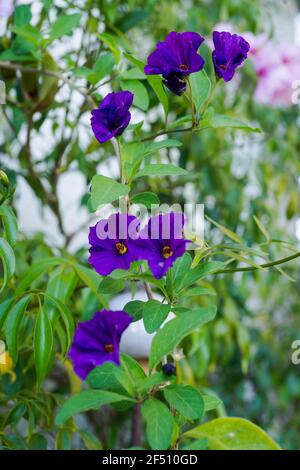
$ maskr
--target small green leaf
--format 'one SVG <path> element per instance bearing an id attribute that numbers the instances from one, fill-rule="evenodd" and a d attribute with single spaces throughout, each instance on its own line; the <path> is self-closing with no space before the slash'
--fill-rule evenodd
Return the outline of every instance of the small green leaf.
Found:
<path id="1" fill-rule="evenodd" d="M 124 290 L 125 286 L 125 281 L 121 279 L 116 280 L 108 277 L 105 277 L 101 282 L 99 288 L 99 292 L 103 294 L 110 294 L 110 295 L 119 293 L 120 291 Z"/>
<path id="2" fill-rule="evenodd" d="M 141 319 L 143 315 L 144 302 L 139 300 L 134 300 L 129 302 L 124 306 L 124 310 L 132 317 L 134 321 L 137 321 Z"/>
<path id="3" fill-rule="evenodd" d="M 32 17 L 30 5 L 18 5 L 15 7 L 14 16 L 14 25 L 18 27 L 23 26 L 30 23 Z"/>
<path id="4" fill-rule="evenodd" d="M 141 170 L 136 174 L 135 178 L 137 178 L 145 176 L 158 176 L 177 175 L 175 176 L 187 175 L 188 173 L 187 171 L 177 166 L 170 164 L 150 164 L 148 165 L 147 165 Z"/>
<path id="5" fill-rule="evenodd" d="M 15 215 L 13 211 L 10 207 L 4 205 L 0 205 L 0 215 L 2 218 L 2 220 L 5 232 L 6 237 L 9 244 L 13 247 L 15 244 L 17 240 L 18 230 L 17 220 Z"/>
<path id="6" fill-rule="evenodd" d="M 190 75 L 189 80 L 192 90 L 192 96 L 195 106 L 197 114 L 209 96 L 211 88 L 211 83 L 204 69 L 200 71 Z"/>
<path id="7" fill-rule="evenodd" d="M 202 396 L 204 403 L 204 411 L 207 412 L 215 409 L 222 404 L 222 402 L 218 397 L 211 395 L 202 395 Z"/>
<path id="8" fill-rule="evenodd" d="M 246 419 L 231 417 L 227 417 L 225 418 L 218 418 L 207 423 L 201 425 L 185 433 L 184 436 L 196 438 L 196 439 L 207 438 L 209 445 L 209 449 L 214 450 L 281 450 L 277 443 L 273 441 L 271 437 L 260 428 Z"/>
<path id="9" fill-rule="evenodd" d="M 146 429 L 147 439 L 151 448 L 155 450 L 165 450 L 170 446 L 173 432 L 174 420 L 172 415 L 165 404 L 158 400 L 154 398 L 148 398 L 143 404 L 141 409 L 142 411 L 142 415 L 146 422 Z"/>
<path id="10" fill-rule="evenodd" d="M 135 401 L 127 396 L 120 395 L 112 392 L 102 390 L 87 390 L 80 393 L 74 395 L 68 400 L 65 403 L 57 415 L 55 421 L 56 425 L 60 426 L 64 424 L 67 420 L 78 413 L 82 413 L 89 410 L 98 410 L 104 405 L 110 404 L 122 401 L 127 401 L 133 403 Z"/>
<path id="11" fill-rule="evenodd" d="M 60 16 L 58 18 L 53 24 L 49 33 L 49 40 L 46 42 L 50 43 L 57 39 L 61 38 L 61 37 L 66 35 L 70 35 L 75 28 L 79 26 L 81 17 L 81 14 L 77 13 L 73 14 Z"/>
<path id="12" fill-rule="evenodd" d="M 151 209 L 151 206 L 159 205 L 160 201 L 158 197 L 155 193 L 149 192 L 143 192 L 132 196 L 131 201 L 132 204 L 136 204 L 145 206 L 147 209 Z"/>
<path id="13" fill-rule="evenodd" d="M 1 331 L 7 317 L 9 311 L 14 301 L 14 299 L 12 298 L 10 298 L 0 304 L 0 333 Z"/>
<path id="14" fill-rule="evenodd" d="M 129 186 L 122 184 L 117 182 L 111 178 L 100 175 L 95 175 L 92 179 L 92 192 L 91 196 L 92 200 L 92 204 L 95 210 L 102 204 L 107 204 L 113 202 L 119 198 L 128 195 L 130 188 Z"/>
<path id="15" fill-rule="evenodd" d="M 179 343 L 188 335 L 193 331 L 214 318 L 216 314 L 216 309 L 213 305 L 212 307 L 201 308 L 183 313 L 179 316 L 165 324 L 161 330 L 156 334 L 152 342 L 150 354 L 149 365 L 150 370 L 154 368 L 159 363 L 163 356 L 170 354 Z"/>
<path id="16" fill-rule="evenodd" d="M 228 116 L 216 114 L 213 114 L 208 118 L 204 115 L 200 123 L 200 129 L 209 127 L 214 128 L 232 128 L 239 129 L 250 132 L 260 133 L 261 129 L 257 128 L 245 123 L 238 119 Z"/>
<path id="17" fill-rule="evenodd" d="M 244 244 L 244 241 L 234 232 L 227 228 L 210 218 L 211 217 L 206 216 L 206 219 L 214 225 L 219 228 L 221 232 L 227 236 L 227 237 L 240 244 Z"/>
<path id="18" fill-rule="evenodd" d="M 174 384 L 164 389 L 164 394 L 165 398 L 169 404 L 173 407 L 183 416 L 187 419 L 190 420 L 200 419 L 203 415 L 204 409 L 204 402 L 202 397 L 199 391 L 193 387 L 189 385 Z"/>
<path id="19" fill-rule="evenodd" d="M 163 86 L 161 77 L 156 76 L 152 75 L 145 75 L 145 77 L 154 91 L 162 105 L 165 113 L 166 118 L 167 117 L 169 108 L 168 97 L 165 90 Z M 142 61 L 136 58 L 130 54 L 124 53 L 124 57 L 125 57 L 132 63 L 137 66 L 142 73 L 144 73 L 145 62 Z"/>
<path id="20" fill-rule="evenodd" d="M 17 302 L 14 306 L 10 311 L 5 323 L 5 336 L 9 352 L 13 362 L 15 364 L 17 361 L 18 354 L 19 336 L 20 325 L 31 296 L 27 295 Z"/>
<path id="21" fill-rule="evenodd" d="M 105 44 L 106 44 L 113 54 L 117 63 L 119 63 L 121 57 L 119 48 L 115 39 L 113 36 L 106 33 L 103 33 L 98 36 Z"/>
<path id="22" fill-rule="evenodd" d="M 134 390 L 133 386 L 131 382 L 128 378 L 126 374 L 121 367 L 117 367 L 114 363 L 110 362 L 106 362 L 101 366 L 97 367 L 90 372 L 87 378 L 87 381 L 92 388 L 107 390 L 118 393 L 122 394 L 126 392 L 132 395 Z"/>
<path id="23" fill-rule="evenodd" d="M 61 257 L 56 257 L 52 256 L 54 257 L 45 258 L 33 264 L 26 272 L 23 278 L 19 282 L 14 295 L 19 295 L 23 293 L 39 276 L 48 272 L 49 268 L 56 266 L 56 265 L 67 264 L 69 263 L 69 260 Z"/>
<path id="24" fill-rule="evenodd" d="M 149 96 L 146 88 L 140 81 L 136 80 L 121 80 L 120 85 L 122 89 L 123 90 L 127 90 L 133 93 L 134 97 L 133 104 L 137 107 L 145 111 L 148 109 L 149 105 Z"/>
<path id="25" fill-rule="evenodd" d="M 146 375 L 143 369 L 137 361 L 127 354 L 121 353 L 121 366 L 124 371 L 134 387 L 136 386 L 137 382 L 145 378 L 147 376 Z"/>
<path id="26" fill-rule="evenodd" d="M 166 284 L 168 291 L 172 291 L 176 293 L 176 291 L 179 286 L 184 275 L 189 271 L 191 267 L 192 261 L 191 255 L 187 252 L 185 252 L 184 255 L 177 259 L 174 264 L 170 270 L 168 270 L 166 280 Z"/>
<path id="27" fill-rule="evenodd" d="M 51 358 L 53 345 L 53 335 L 52 326 L 47 313 L 45 309 L 40 308 L 35 327 L 34 334 L 34 357 L 37 376 L 37 382 L 40 386 L 42 382 L 48 371 L 48 366 Z"/>
<path id="28" fill-rule="evenodd" d="M 2 262 L 3 266 L 3 281 L 0 290 L 0 292 L 2 292 L 6 285 L 9 279 L 13 276 L 15 269 L 15 256 L 13 251 L 11 247 L 7 241 L 3 238 L 0 238 L 0 258 Z"/>
<path id="29" fill-rule="evenodd" d="M 166 376 L 163 372 L 160 371 L 153 374 L 139 381 L 137 385 L 137 388 L 140 393 L 145 393 L 152 390 L 155 385 L 163 384 L 164 383 L 168 380 L 169 382 L 170 378 L 171 377 Z"/>
<path id="30" fill-rule="evenodd" d="M 90 268 L 83 266 L 79 264 L 75 264 L 74 267 L 76 272 L 79 277 L 91 290 L 96 296 L 101 304 L 106 308 L 109 308 L 108 303 L 105 296 L 99 293 L 99 286 L 102 278 L 93 270 Z"/>
<path id="31" fill-rule="evenodd" d="M 223 268 L 224 268 L 225 263 L 216 261 L 212 261 L 210 262 L 205 262 L 200 264 L 194 268 L 188 271 L 184 276 L 181 282 L 180 287 L 181 290 L 193 284 L 199 280 Z"/>
<path id="32" fill-rule="evenodd" d="M 38 28 L 28 24 L 25 25 L 21 26 L 16 26 L 12 27 L 12 31 L 19 36 L 23 38 L 36 46 L 39 46 L 43 38 Z"/>
<path id="33" fill-rule="evenodd" d="M 150 300 L 144 304 L 143 313 L 143 318 L 144 324 L 146 331 L 150 334 L 156 331 L 166 319 L 170 311 L 170 306 L 167 304 L 163 304 L 156 300 Z"/>
<path id="34" fill-rule="evenodd" d="M 167 148 L 179 147 L 182 146 L 182 142 L 176 139 L 163 139 L 163 140 L 152 142 L 145 145 L 144 156 L 144 157 L 152 154 L 162 149 Z"/>

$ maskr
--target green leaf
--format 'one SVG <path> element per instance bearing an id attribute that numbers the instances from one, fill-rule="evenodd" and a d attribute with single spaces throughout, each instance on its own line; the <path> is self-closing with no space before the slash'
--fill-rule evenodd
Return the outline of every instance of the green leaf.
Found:
<path id="1" fill-rule="evenodd" d="M 200 123 L 200 129 L 209 127 L 214 128 L 232 128 L 244 130 L 244 131 L 260 133 L 261 129 L 257 128 L 245 123 L 238 119 L 228 116 L 216 114 L 213 113 L 209 118 L 206 118 L 204 114 L 203 119 Z"/>
<path id="2" fill-rule="evenodd" d="M 64 258 L 56 256 L 58 257 L 51 257 L 43 259 L 33 264 L 26 272 L 24 276 L 20 281 L 17 288 L 16 287 L 15 295 L 19 295 L 23 293 L 39 276 L 48 272 L 49 268 L 59 265 L 64 264 L 68 264 L 70 261 Z"/>
<path id="3" fill-rule="evenodd" d="M 140 81 L 136 80 L 121 80 L 120 85 L 122 89 L 123 90 L 127 90 L 133 93 L 134 97 L 133 104 L 137 107 L 145 111 L 148 109 L 149 105 L 149 96 L 146 88 Z"/>
<path id="4" fill-rule="evenodd" d="M 51 358 L 53 345 L 53 334 L 51 322 L 45 309 L 40 308 L 39 312 L 35 326 L 34 335 L 34 357 L 37 376 L 37 382 L 40 386 L 42 382 L 48 371 L 48 366 Z"/>
<path id="5" fill-rule="evenodd" d="M 165 324 L 163 328 L 156 334 L 152 342 L 149 363 L 149 368 L 152 369 L 158 364 L 163 356 L 170 354 L 179 343 L 188 335 L 193 331 L 214 318 L 216 314 L 216 307 L 212 306 L 213 307 L 201 308 L 183 313 L 179 316 Z"/>
<path id="6" fill-rule="evenodd" d="M 259 229 L 262 233 L 266 239 L 267 242 L 269 242 L 271 238 L 270 235 L 267 230 L 260 221 L 254 214 L 253 216 L 254 220 L 257 225 Z"/>
<path id="7" fill-rule="evenodd" d="M 66 35 L 70 35 L 75 28 L 79 26 L 81 17 L 81 14 L 75 12 L 75 14 L 59 16 L 57 20 L 53 24 L 50 30 L 49 35 L 48 44 L 59 38 Z"/>
<path id="8" fill-rule="evenodd" d="M 0 333 L 7 317 L 9 311 L 14 301 L 14 299 L 12 298 L 10 298 L 0 304 Z"/>
<path id="9" fill-rule="evenodd" d="M 167 271 L 166 284 L 167 288 L 171 293 L 172 289 L 175 293 L 179 286 L 184 275 L 189 271 L 191 267 L 192 261 L 191 255 L 186 251 L 183 256 L 179 257 L 175 262 L 171 269 Z"/>
<path id="10" fill-rule="evenodd" d="M 170 380 L 170 377 L 165 375 L 164 373 L 160 371 L 148 376 L 142 380 L 138 381 L 137 388 L 140 393 L 145 393 L 151 391 L 155 385 L 158 385 Z"/>
<path id="11" fill-rule="evenodd" d="M 15 7 L 14 16 L 14 25 L 18 27 L 23 26 L 30 23 L 32 17 L 30 5 L 18 5 Z"/>
<path id="12" fill-rule="evenodd" d="M 121 79 L 124 80 L 145 80 L 146 78 L 145 74 L 138 68 L 136 67 L 134 67 L 125 71 L 121 72 Z"/>
<path id="13" fill-rule="evenodd" d="M 124 290 L 125 286 L 125 281 L 121 279 L 116 280 L 108 277 L 107 277 L 102 280 L 100 285 L 99 288 L 99 292 L 103 294 L 110 294 L 110 295 L 119 293 L 120 291 Z"/>
<path id="14" fill-rule="evenodd" d="M 196 111 L 198 113 L 210 94 L 211 88 L 211 83 L 204 69 L 200 71 L 190 75 L 189 80 L 192 90 L 192 96 Z"/>
<path id="15" fill-rule="evenodd" d="M 146 377 L 146 375 L 143 369 L 137 361 L 127 354 L 121 353 L 121 366 L 128 378 L 131 382 L 133 387 L 135 387 L 137 383 L 138 382 Z"/>
<path id="16" fill-rule="evenodd" d="M 111 392 L 103 390 L 87 390 L 80 393 L 73 395 L 63 406 L 57 415 L 55 421 L 56 425 L 60 426 L 64 424 L 67 420 L 78 413 L 82 413 L 89 410 L 98 410 L 104 405 L 110 404 L 123 401 L 134 403 L 134 400 L 126 396 L 121 395 Z"/>
<path id="17" fill-rule="evenodd" d="M 16 217 L 13 211 L 10 207 L 1 204 L 0 209 L 0 215 L 2 218 L 2 220 L 5 232 L 6 237 L 8 242 L 12 247 L 16 244 L 18 232 L 18 228 L 17 221 Z"/>
<path id="18" fill-rule="evenodd" d="M 74 267 L 77 274 L 80 278 L 91 290 L 96 296 L 101 304 L 106 308 L 109 308 L 108 303 L 105 296 L 99 293 L 99 285 L 102 279 L 95 271 L 90 268 L 83 266 L 79 264 L 75 264 Z"/>
<path id="19" fill-rule="evenodd" d="M 39 46 L 42 41 L 43 38 L 38 28 L 28 24 L 21 26 L 14 26 L 12 27 L 12 31 L 19 36 L 23 38 L 36 46 Z"/>
<path id="20" fill-rule="evenodd" d="M 15 269 L 15 256 L 13 251 L 11 247 L 7 241 L 3 238 L 0 238 L 0 258 L 2 262 L 3 266 L 3 281 L 0 290 L 1 293 L 3 291 L 9 279 L 13 276 Z"/>
<path id="21" fill-rule="evenodd" d="M 170 164 L 151 164 L 147 165 L 141 170 L 136 174 L 135 178 L 137 178 L 145 176 L 160 176 L 175 175 L 179 176 L 183 175 L 187 175 L 188 173 L 187 171 L 177 166 Z"/>
<path id="22" fill-rule="evenodd" d="M 204 403 L 204 412 L 207 412 L 215 409 L 222 404 L 222 402 L 217 396 L 209 395 L 202 395 L 202 396 Z"/>
<path id="23" fill-rule="evenodd" d="M 92 388 L 107 390 L 121 394 L 126 392 L 132 396 L 134 388 L 131 382 L 128 378 L 126 374 L 121 367 L 117 367 L 114 363 L 110 362 L 106 362 L 101 366 L 97 367 L 90 372 L 87 378 L 87 381 Z"/>
<path id="24" fill-rule="evenodd" d="M 146 63 L 136 58 L 130 54 L 126 53 L 124 53 L 124 57 L 125 57 L 132 63 L 138 67 L 139 69 L 145 76 L 145 77 L 157 96 L 163 107 L 165 114 L 166 118 L 167 117 L 169 108 L 168 97 L 165 90 L 163 86 L 161 77 L 156 76 L 152 75 L 145 75 L 144 73 L 144 68 L 146 64 Z"/>
<path id="25" fill-rule="evenodd" d="M 184 434 L 184 436 L 196 438 L 196 439 L 207 438 L 209 445 L 209 449 L 214 450 L 280 450 L 278 444 L 273 441 L 271 437 L 260 428 L 246 419 L 230 417 L 218 418 L 193 429 Z"/>
<path id="26" fill-rule="evenodd" d="M 160 204 L 160 201 L 158 197 L 155 193 L 149 192 L 143 192 L 133 196 L 131 199 L 131 203 L 145 206 L 147 209 L 151 209 L 151 206 Z"/>
<path id="27" fill-rule="evenodd" d="M 206 219 L 214 225 L 219 228 L 221 232 L 227 236 L 227 237 L 240 244 L 244 244 L 244 241 L 234 232 L 227 228 L 210 218 L 211 217 L 206 216 Z"/>
<path id="28" fill-rule="evenodd" d="M 224 268 L 225 263 L 216 261 L 212 261 L 210 262 L 204 262 L 200 264 L 194 268 L 188 271 L 184 276 L 181 282 L 180 287 L 181 290 L 193 284 L 197 281 L 223 268 Z"/>
<path id="29" fill-rule="evenodd" d="M 116 41 L 114 37 L 106 33 L 103 33 L 98 36 L 105 44 L 106 44 L 113 54 L 117 63 L 119 63 L 121 57 L 119 48 Z"/>
<path id="30" fill-rule="evenodd" d="M 128 195 L 130 188 L 129 186 L 122 184 L 117 182 L 111 178 L 100 175 L 95 175 L 92 179 L 92 192 L 91 194 L 92 204 L 95 210 L 102 204 L 107 204 L 113 202 L 119 198 Z"/>
<path id="31" fill-rule="evenodd" d="M 31 296 L 27 295 L 17 302 L 14 306 L 10 311 L 5 323 L 5 336 L 9 352 L 11 357 L 14 364 L 16 364 L 18 355 L 19 333 L 21 322 L 28 304 Z"/>
<path id="32" fill-rule="evenodd" d="M 181 448 L 180 450 L 207 450 L 208 446 L 208 440 L 204 438 L 204 439 L 197 440 L 190 443 Z"/>
<path id="33" fill-rule="evenodd" d="M 205 295 L 212 296 L 216 296 L 216 293 L 214 289 L 213 288 L 203 287 L 195 287 L 185 291 L 185 296 L 198 296 Z"/>
<path id="34" fill-rule="evenodd" d="M 143 315 L 144 302 L 139 300 L 134 300 L 129 302 L 124 306 L 124 310 L 132 317 L 134 321 L 137 321 L 141 319 Z"/>
<path id="35" fill-rule="evenodd" d="M 154 398 L 148 398 L 143 404 L 141 408 L 142 415 L 146 422 L 146 429 L 147 439 L 151 448 L 155 450 L 163 450 L 168 449 L 171 443 L 172 436 L 173 430 L 174 420 L 172 415 L 165 404 L 158 400 Z"/>
<path id="36" fill-rule="evenodd" d="M 58 310 L 64 324 L 65 330 L 67 337 L 67 341 L 63 353 L 64 355 L 68 351 L 71 344 L 71 342 L 73 338 L 75 326 L 73 317 L 70 311 L 66 305 L 58 299 L 53 297 L 45 292 L 45 298 L 49 300 L 55 307 Z"/>
<path id="37" fill-rule="evenodd" d="M 143 313 L 143 318 L 144 324 L 146 331 L 150 334 L 156 331 L 166 319 L 170 311 L 170 306 L 167 304 L 163 304 L 157 300 L 150 300 L 144 304 Z"/>
<path id="38" fill-rule="evenodd" d="M 145 145 L 144 156 L 144 157 L 152 154 L 162 149 L 167 148 L 179 147 L 182 146 L 182 142 L 176 139 L 163 139 L 163 140 L 152 142 Z"/>
<path id="39" fill-rule="evenodd" d="M 85 75 L 87 79 L 91 84 L 95 85 L 102 79 L 106 76 L 111 74 L 112 71 L 115 63 L 114 56 L 110 53 L 106 53 L 101 55 L 100 56 L 95 63 L 93 69 L 87 69 L 86 68 L 87 72 Z"/>
<path id="40" fill-rule="evenodd" d="M 202 418 L 204 410 L 204 402 L 202 397 L 199 391 L 193 387 L 189 385 L 174 384 L 164 389 L 163 393 L 167 402 L 173 407 L 183 416 L 187 419 L 190 420 L 198 419 Z"/>

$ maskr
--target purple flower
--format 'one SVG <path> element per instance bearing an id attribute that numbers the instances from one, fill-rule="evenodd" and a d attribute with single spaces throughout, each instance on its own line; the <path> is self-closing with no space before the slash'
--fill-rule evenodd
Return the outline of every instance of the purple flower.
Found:
<path id="1" fill-rule="evenodd" d="M 150 54 L 147 61 L 147 64 L 144 69 L 145 73 L 149 75 L 154 74 L 162 74 L 165 85 L 173 92 L 179 95 L 183 93 L 186 89 L 185 78 L 190 74 L 198 71 L 202 69 L 204 65 L 204 60 L 197 52 L 198 48 L 204 40 L 199 34 L 192 32 L 176 33 L 178 32 L 170 32 L 166 37 L 165 41 L 157 43 L 155 51 Z"/>
<path id="2" fill-rule="evenodd" d="M 97 140 L 101 143 L 103 143 L 117 136 L 121 135 L 130 122 L 131 116 L 129 109 L 133 101 L 133 94 L 128 91 L 121 91 L 119 92 L 113 92 L 108 94 L 103 100 L 97 109 L 92 110 L 91 123 L 92 129 Z"/>
<path id="3" fill-rule="evenodd" d="M 136 243 L 140 222 L 135 216 L 124 214 L 117 214 L 112 214 L 108 219 L 100 220 L 95 226 L 91 227 L 89 232 L 90 254 L 88 261 L 100 275 L 109 275 L 113 270 L 118 269 L 129 270 L 131 262 L 135 261 L 139 259 L 140 250 Z"/>
<path id="4" fill-rule="evenodd" d="M 186 250 L 186 246 L 189 241 L 183 238 L 184 217 L 182 213 L 173 213 L 161 214 L 151 217 L 146 227 L 141 232 L 139 242 L 141 245 L 142 257 L 148 261 L 148 264 L 155 278 L 160 279 L 168 270 L 172 266 L 176 259 L 182 256 Z"/>
<path id="5" fill-rule="evenodd" d="M 100 365 L 106 362 L 113 362 L 117 365 L 120 365 L 119 343 L 122 335 L 133 319 L 124 311 L 111 311 L 103 310 L 95 313 L 92 319 L 88 321 L 78 323 L 72 345 L 68 354 L 72 361 L 74 369 L 77 375 L 83 379 L 85 379 L 91 370 Z"/>
<path id="6" fill-rule="evenodd" d="M 223 78 L 226 82 L 231 80 L 233 78 L 236 68 L 241 65 L 246 58 L 250 47 L 249 43 L 242 37 L 236 34 L 232 34 L 228 32 L 224 32 L 213 31 L 213 40 L 215 48 L 212 55 L 216 76 L 219 78 Z"/>

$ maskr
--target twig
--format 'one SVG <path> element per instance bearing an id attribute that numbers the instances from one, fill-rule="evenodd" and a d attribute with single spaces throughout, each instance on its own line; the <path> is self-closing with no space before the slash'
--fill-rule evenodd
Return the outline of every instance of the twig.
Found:
<path id="1" fill-rule="evenodd" d="M 61 73 L 45 69 L 25 66 L 4 61 L 0 61 L 0 67 L 6 69 L 18 71 L 30 74 L 40 74 L 50 76 L 62 81 L 67 84 L 81 94 L 89 103 L 93 107 L 97 106 L 95 102 L 91 96 L 86 92 L 76 85 L 70 78 L 65 76 Z"/>
<path id="2" fill-rule="evenodd" d="M 237 268 L 227 269 L 216 271 L 215 274 L 224 274 L 228 273 L 241 272 L 254 271 L 260 268 L 267 268 L 279 265 L 290 261 L 299 257 L 300 257 L 300 252 L 297 252 L 297 253 L 285 258 L 280 259 L 275 261 L 259 265 L 257 267 L 253 266 Z"/>

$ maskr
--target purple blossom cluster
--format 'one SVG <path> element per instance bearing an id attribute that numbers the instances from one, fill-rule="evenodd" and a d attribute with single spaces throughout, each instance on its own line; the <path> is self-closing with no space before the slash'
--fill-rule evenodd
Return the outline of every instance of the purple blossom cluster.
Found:
<path id="1" fill-rule="evenodd" d="M 144 71 L 146 75 L 161 75 L 164 84 L 173 93 L 180 96 L 185 92 L 189 75 L 203 69 L 205 62 L 203 58 L 198 52 L 200 45 L 204 42 L 204 38 L 195 32 L 187 32 L 179 33 L 173 31 L 168 34 L 165 40 L 157 43 L 156 48 L 148 57 Z M 98 108 L 93 110 L 91 114 L 91 126 L 96 138 L 101 144 L 109 140 L 122 134 L 130 122 L 131 116 L 129 109 L 132 104 L 134 96 L 130 91 L 111 92 L 103 99 Z M 247 57 L 250 47 L 249 43 L 241 36 L 224 31 L 220 32 L 214 30 L 213 35 L 214 51 L 211 53 L 217 80 L 222 79 L 227 82 L 233 78 L 236 70 L 244 61 Z"/>
<path id="2" fill-rule="evenodd" d="M 186 250 L 187 240 L 183 238 L 184 218 L 183 214 L 171 212 L 167 214 L 159 214 L 151 217 L 147 225 L 142 230 L 139 219 L 131 215 L 117 213 L 111 215 L 108 219 L 100 220 L 95 226 L 91 227 L 89 232 L 90 252 L 89 262 L 99 274 L 106 276 L 116 269 L 128 270 L 133 261 L 146 260 L 154 276 L 158 279 L 165 275 L 176 259 L 182 256 Z M 112 362 L 120 366 L 120 357 L 119 346 L 122 335 L 133 319 L 124 311 L 113 311 L 103 310 L 95 313 L 92 319 L 85 322 L 78 323 L 69 355 L 73 363 L 74 369 L 78 376 L 84 380 L 92 369 L 106 362 Z"/>
<path id="3" fill-rule="evenodd" d="M 183 238 L 184 217 L 182 213 L 176 213 L 172 212 L 167 214 L 159 214 L 151 217 L 146 227 L 140 230 L 140 221 L 135 216 L 124 214 L 113 214 L 107 219 L 99 221 L 95 226 L 91 227 L 89 232 L 90 252 L 89 262 L 100 275 L 106 276 L 116 269 L 121 269 L 128 270 L 132 262 L 142 260 L 146 260 L 155 278 L 159 279 L 164 276 L 177 258 L 183 255 L 186 250 L 186 246 L 189 241 Z"/>
<path id="4" fill-rule="evenodd" d="M 183 237 L 184 217 L 182 213 L 171 212 L 167 214 L 159 214 L 151 217 L 146 226 L 142 229 L 140 220 L 132 215 L 117 213 L 91 227 L 89 233 L 90 253 L 89 262 L 100 275 L 108 276 L 116 269 L 128 270 L 134 261 L 146 260 L 155 279 L 161 279 L 172 266 L 176 259 L 183 255 L 189 242 Z M 103 310 L 95 313 L 90 320 L 78 323 L 69 355 L 73 363 L 75 372 L 83 379 L 97 366 L 109 361 L 120 366 L 120 357 L 119 346 L 122 335 L 133 319 L 124 311 L 115 311 Z M 189 75 L 204 69 L 204 60 L 197 51 L 205 39 L 195 32 L 170 32 L 164 41 L 158 43 L 155 50 L 150 54 L 144 70 L 146 75 L 161 75 L 164 85 L 177 96 L 186 92 L 186 83 Z M 128 91 L 109 93 L 91 115 L 91 126 L 97 140 L 101 143 L 120 136 L 128 126 L 131 118 L 130 107 L 133 101 L 134 95 Z M 236 69 L 246 59 L 250 46 L 241 36 L 227 32 L 215 32 L 213 34 L 214 48 L 212 58 L 217 79 L 232 80 Z M 175 372 L 169 367 L 165 372 L 171 374 Z"/>

